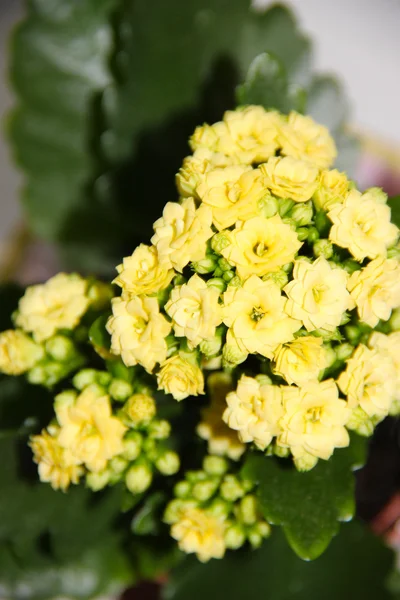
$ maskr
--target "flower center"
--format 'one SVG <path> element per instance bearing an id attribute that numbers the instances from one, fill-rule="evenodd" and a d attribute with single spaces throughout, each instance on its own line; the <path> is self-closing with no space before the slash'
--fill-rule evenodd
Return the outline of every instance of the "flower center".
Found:
<path id="1" fill-rule="evenodd" d="M 255 322 L 259 322 L 265 315 L 265 311 L 259 306 L 257 307 L 252 308 L 251 319 L 254 320 Z"/>
<path id="2" fill-rule="evenodd" d="M 146 321 L 141 317 L 137 317 L 133 326 L 136 333 L 140 335 L 141 334 L 145 331 L 146 327 Z"/>
<path id="3" fill-rule="evenodd" d="M 253 251 L 258 257 L 262 257 L 269 252 L 269 247 L 264 243 L 266 242 L 260 242 L 253 247 Z"/>
<path id="4" fill-rule="evenodd" d="M 311 422 L 314 423 L 320 420 L 321 418 L 322 412 L 322 408 L 320 407 L 311 407 L 306 413 L 306 420 Z"/>
<path id="5" fill-rule="evenodd" d="M 322 301 L 324 292 L 326 291 L 326 286 L 324 285 L 318 285 L 320 286 L 315 286 L 312 290 L 313 296 L 316 303 L 320 303 Z"/>

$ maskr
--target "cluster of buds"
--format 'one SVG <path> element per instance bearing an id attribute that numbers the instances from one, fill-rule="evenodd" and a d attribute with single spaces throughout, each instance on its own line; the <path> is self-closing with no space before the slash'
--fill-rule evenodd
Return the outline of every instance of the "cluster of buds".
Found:
<path id="1" fill-rule="evenodd" d="M 270 533 L 270 527 L 261 515 L 256 497 L 254 483 L 242 478 L 239 472 L 234 473 L 233 466 L 226 458 L 209 455 L 203 460 L 203 469 L 196 471 L 188 471 L 185 475 L 185 479 L 177 483 L 174 488 L 175 498 L 167 506 L 164 516 L 165 522 L 171 526 L 171 534 L 178 542 L 181 549 L 188 553 L 194 552 L 201 561 L 206 561 L 212 558 L 221 558 L 227 549 L 237 550 L 248 541 L 256 549 Z"/>

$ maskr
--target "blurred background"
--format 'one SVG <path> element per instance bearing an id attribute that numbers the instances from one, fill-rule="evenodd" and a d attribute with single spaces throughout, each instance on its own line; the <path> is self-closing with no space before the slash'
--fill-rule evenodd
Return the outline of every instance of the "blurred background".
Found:
<path id="1" fill-rule="evenodd" d="M 293 9 L 303 30 L 313 39 L 316 71 L 334 72 L 342 79 L 351 104 L 350 127 L 363 137 L 363 155 L 358 171 L 360 185 L 383 185 L 392 195 L 400 190 L 400 180 L 395 167 L 400 164 L 400 125 L 399 112 L 400 80 L 399 73 L 400 37 L 397 32 L 400 21 L 400 0 L 337 0 L 333 2 L 324 2 L 320 0 L 292 0 L 285 3 Z M 5 118 L 13 100 L 7 81 L 7 62 L 9 35 L 14 25 L 23 15 L 23 3 L 19 0 L 0 0 L 0 114 L 3 124 L 0 141 L 0 252 L 6 252 L 6 240 L 19 223 L 20 211 L 17 198 L 20 179 L 16 168 L 12 163 L 4 132 Z M 275 4 L 268 0 L 255 0 L 254 4 L 261 7 Z"/>

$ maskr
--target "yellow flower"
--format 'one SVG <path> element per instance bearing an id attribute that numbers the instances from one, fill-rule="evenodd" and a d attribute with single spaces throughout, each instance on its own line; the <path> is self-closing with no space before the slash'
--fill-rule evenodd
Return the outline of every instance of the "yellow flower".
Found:
<path id="1" fill-rule="evenodd" d="M 278 445 L 289 447 L 296 458 L 304 452 L 318 458 L 329 459 L 335 448 L 349 446 L 349 436 L 345 426 L 350 416 L 350 412 L 345 401 L 340 399 L 338 395 L 338 389 L 334 381 L 330 379 L 322 382 L 310 382 L 299 388 L 291 386 L 282 387 L 284 415 L 280 422 L 282 430 L 278 440 Z"/>
<path id="2" fill-rule="evenodd" d="M 234 163 L 234 159 L 223 154 L 213 152 L 206 148 L 200 148 L 194 152 L 194 154 L 185 158 L 182 166 L 176 176 L 176 182 L 178 190 L 183 197 L 197 197 L 197 188 L 203 181 L 208 172 L 218 167 L 226 167 Z"/>
<path id="3" fill-rule="evenodd" d="M 385 321 L 389 319 L 391 314 L 391 310 L 400 306 L 400 263 L 395 259 L 391 259 L 387 260 L 382 257 L 370 262 L 366 267 L 359 271 L 354 272 L 350 278 L 347 286 L 357 307 L 360 320 L 372 327 L 375 327 L 380 319 Z"/>
<path id="4" fill-rule="evenodd" d="M 258 353 L 271 359 L 279 344 L 293 340 L 293 333 L 299 329 L 302 324 L 298 321 L 288 317 L 285 311 L 285 300 L 278 285 L 271 281 L 262 281 L 259 277 L 252 275 L 241 288 L 229 287 L 223 297 L 223 320 L 232 332 L 240 350 L 244 353 Z"/>
<path id="5" fill-rule="evenodd" d="M 306 202 L 313 196 L 318 184 L 318 169 L 312 164 L 289 157 L 272 157 L 266 163 L 262 164 L 259 168 L 264 178 L 263 184 L 270 189 L 271 193 L 282 198 L 289 198 L 296 202 Z"/>
<path id="6" fill-rule="evenodd" d="M 131 424 L 135 425 L 147 423 L 156 415 L 156 404 L 153 398 L 146 394 L 138 393 L 131 396 L 124 405 L 123 411 Z"/>
<path id="7" fill-rule="evenodd" d="M 279 421 L 283 414 L 282 403 L 282 394 L 280 386 L 266 385 L 261 385 L 256 379 L 243 375 L 242 376 L 235 391 L 228 393 L 226 399 L 227 407 L 223 415 L 224 420 L 232 430 L 238 431 L 239 438 L 243 443 L 254 442 L 257 447 L 263 450 L 271 443 L 273 437 L 280 434 Z"/>
<path id="8" fill-rule="evenodd" d="M 396 242 L 398 235 L 398 228 L 390 222 L 391 214 L 390 207 L 377 201 L 371 194 L 362 194 L 356 190 L 351 190 L 343 203 L 332 207 L 327 215 L 333 224 L 329 234 L 329 239 L 340 247 L 347 248 L 356 260 L 362 261 L 366 257 L 373 259 L 381 255 L 386 255 L 387 248 Z"/>
<path id="9" fill-rule="evenodd" d="M 7 330 L 0 333 L 0 372 L 10 375 L 19 375 L 31 369 L 43 356 L 44 352 L 42 347 L 34 342 L 32 339 L 20 330 Z"/>
<path id="10" fill-rule="evenodd" d="M 215 288 L 207 286 L 206 282 L 196 274 L 191 277 L 187 283 L 176 287 L 171 292 L 170 298 L 165 307 L 165 311 L 171 318 L 176 336 L 181 337 L 186 337 L 191 348 L 198 346 L 202 341 L 212 338 L 215 334 L 216 327 L 222 322 L 221 312 L 221 308 L 218 302 L 219 298 L 219 291 Z"/>
<path id="11" fill-rule="evenodd" d="M 34 455 L 33 459 L 38 465 L 38 469 L 39 477 L 42 482 L 50 483 L 54 490 L 59 490 L 66 491 L 71 483 L 76 485 L 84 472 L 83 468 L 69 450 L 64 448 L 60 445 L 58 440 L 59 428 L 52 426 L 49 432 L 44 429 L 40 435 L 31 436 L 29 445 L 32 449 Z"/>
<path id="12" fill-rule="evenodd" d="M 196 553 L 197 558 L 202 562 L 206 562 L 212 558 L 223 558 L 226 549 L 224 540 L 225 526 L 223 520 L 214 516 L 199 508 L 192 507 L 182 510 L 178 521 L 171 526 L 171 536 L 178 541 L 179 548 L 186 553 Z"/>
<path id="13" fill-rule="evenodd" d="M 280 345 L 274 353 L 274 363 L 273 372 L 282 377 L 290 384 L 301 385 L 310 381 L 318 379 L 319 373 L 328 366 L 328 357 L 321 338 L 313 336 L 304 336 L 287 343 Z"/>
<path id="14" fill-rule="evenodd" d="M 382 419 L 388 414 L 396 392 L 395 388 L 397 375 L 393 362 L 387 358 L 386 354 L 368 348 L 361 343 L 347 362 L 346 370 L 338 377 L 338 385 L 340 389 L 347 397 L 349 407 L 355 410 L 359 405 L 369 417 L 373 416 Z"/>
<path id="15" fill-rule="evenodd" d="M 203 374 L 199 367 L 188 360 L 182 355 L 178 353 L 174 355 L 161 364 L 161 369 L 157 375 L 158 389 L 171 394 L 176 400 L 180 401 L 189 396 L 196 396 L 204 393 L 204 379 Z"/>
<path id="16" fill-rule="evenodd" d="M 60 428 L 58 439 L 59 444 L 73 455 L 79 462 L 84 464 L 90 471 L 99 472 L 105 469 L 108 461 L 124 451 L 123 438 L 127 429 L 118 418 L 112 416 L 110 400 L 109 396 L 104 394 L 103 390 L 95 385 L 89 385 L 74 399 L 71 395 L 60 394 L 55 400 L 55 411 Z"/>
<path id="17" fill-rule="evenodd" d="M 210 398 L 210 404 L 201 411 L 201 420 L 197 428 L 197 432 L 200 437 L 208 441 L 208 452 L 213 455 L 226 456 L 233 460 L 237 460 L 241 457 L 245 450 L 245 446 L 239 441 L 237 433 L 225 424 L 222 418 L 224 410 L 226 409 L 226 395 L 234 389 L 232 374 L 224 372 L 212 373 L 208 378 L 207 382 Z"/>
<path id="18" fill-rule="evenodd" d="M 206 251 L 206 241 L 214 235 L 211 228 L 212 220 L 212 211 L 208 206 L 202 205 L 196 210 L 194 198 L 185 198 L 181 204 L 168 201 L 163 212 L 163 216 L 154 223 L 155 233 L 150 241 L 157 247 L 160 266 L 166 269 L 173 267 L 180 272 L 191 261 L 198 261 L 204 258 Z"/>
<path id="19" fill-rule="evenodd" d="M 238 225 L 232 232 L 226 232 L 230 244 L 221 250 L 221 254 L 232 264 L 236 266 L 239 277 L 245 278 L 253 274 L 260 276 L 273 272 L 279 271 L 282 266 L 293 261 L 302 244 L 298 239 L 296 232 L 283 222 L 278 214 L 268 219 L 261 217 L 256 217 Z"/>
<path id="20" fill-rule="evenodd" d="M 111 336 L 111 352 L 120 355 L 126 366 L 142 365 L 150 374 L 157 363 L 163 362 L 167 355 L 167 346 L 165 338 L 171 331 L 171 325 L 160 312 L 158 302 L 155 297 L 143 297 L 135 296 L 130 299 L 114 298 L 112 304 L 113 316 L 108 320 L 107 329 Z"/>
<path id="21" fill-rule="evenodd" d="M 340 323 L 345 310 L 354 307 L 346 287 L 349 275 L 341 268 L 332 268 L 326 258 L 320 257 L 313 263 L 303 260 L 296 261 L 293 272 L 293 280 L 283 288 L 288 297 L 286 305 L 286 311 L 291 317 L 301 320 L 308 331 L 323 328 L 332 332 Z"/>
<path id="22" fill-rule="evenodd" d="M 337 155 L 336 145 L 327 128 L 315 122 L 311 117 L 302 115 L 293 111 L 289 115 L 287 123 L 282 126 L 278 140 L 281 146 L 281 153 L 284 155 L 310 162 L 320 168 L 327 168 L 332 164 Z"/>
<path id="23" fill-rule="evenodd" d="M 370 348 L 377 351 L 381 355 L 386 355 L 387 359 L 393 362 L 395 369 L 395 385 L 394 383 L 395 390 L 394 399 L 400 401 L 400 332 L 393 332 L 387 335 L 377 332 L 373 332 L 368 342 L 369 349 Z"/>
<path id="24" fill-rule="evenodd" d="M 263 185 L 260 171 L 247 166 L 237 165 L 224 168 L 215 169 L 206 174 L 203 181 L 197 188 L 197 192 L 202 202 L 211 208 L 213 216 L 213 222 L 218 230 L 228 228 L 238 220 L 246 220 L 258 214 L 258 201 L 269 194 Z"/>
<path id="25" fill-rule="evenodd" d="M 76 274 L 59 273 L 44 284 L 28 287 L 24 295 L 19 302 L 16 325 L 28 332 L 32 333 L 35 340 L 40 342 L 49 338 L 55 334 L 57 330 L 65 329 L 69 330 L 76 327 L 89 305 L 89 300 L 86 294 L 87 290 L 87 282 Z"/>
<path id="26" fill-rule="evenodd" d="M 318 182 L 318 187 L 314 194 L 313 199 L 315 205 L 318 210 L 323 210 L 328 211 L 337 204 L 342 204 L 344 201 L 349 189 L 349 183 L 346 174 L 335 169 L 333 170 L 325 170 L 321 172 Z"/>
<path id="27" fill-rule="evenodd" d="M 117 267 L 118 275 L 113 282 L 120 286 L 124 292 L 132 295 L 151 294 L 166 288 L 172 280 L 175 272 L 171 269 L 165 269 L 160 266 L 157 251 L 154 246 L 148 246 L 144 244 L 140 244 L 135 250 L 132 255 L 123 259 L 123 263 Z"/>
<path id="28" fill-rule="evenodd" d="M 221 138 L 226 138 L 226 144 L 227 146 L 230 138 L 225 122 L 218 122 L 212 125 L 205 124 L 196 128 L 189 141 L 190 146 L 193 151 L 197 151 L 201 149 L 206 149 L 214 153 L 219 152 L 219 143 Z M 227 155 L 233 155 L 236 148 L 235 147 L 233 140 L 230 139 L 231 146 L 228 149 Z"/>

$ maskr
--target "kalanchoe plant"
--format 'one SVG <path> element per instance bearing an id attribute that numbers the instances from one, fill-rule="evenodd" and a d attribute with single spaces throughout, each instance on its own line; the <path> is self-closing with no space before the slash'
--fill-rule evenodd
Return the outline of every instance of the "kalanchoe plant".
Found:
<path id="1" fill-rule="evenodd" d="M 153 529 L 165 522 L 184 553 L 195 553 L 201 561 L 217 558 L 248 543 L 256 549 L 270 533 L 270 524 L 282 523 L 290 545 L 303 558 L 314 558 L 321 554 L 337 530 L 337 520 L 350 520 L 354 513 L 354 486 L 351 471 L 363 461 L 363 440 L 387 414 L 398 414 L 400 381 L 399 354 L 400 266 L 398 256 L 398 227 L 392 223 L 386 195 L 375 187 L 361 194 L 343 172 L 331 168 L 338 152 L 327 128 L 294 111 L 287 115 L 250 104 L 225 113 L 221 122 L 196 128 L 190 140 L 191 150 L 176 178 L 180 201 L 167 203 L 160 218 L 155 221 L 151 245 L 140 244 L 117 268 L 115 283 L 123 292 L 111 300 L 111 316 L 107 304 L 111 288 L 60 273 L 44 285 L 28 288 L 14 317 L 17 329 L 1 334 L 1 370 L 15 374 L 27 371 L 30 379 L 48 386 L 49 382 L 31 375 L 62 340 L 76 340 L 96 349 L 69 383 L 64 381 L 54 401 L 54 420 L 30 441 L 41 479 L 62 490 L 84 479 L 93 492 L 122 482 L 125 491 L 124 510 L 152 497 Z M 296 495 L 304 496 L 301 507 L 296 507 Z"/>

